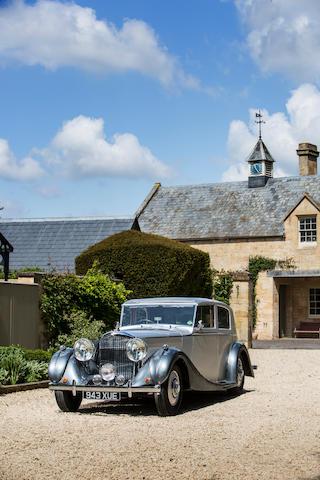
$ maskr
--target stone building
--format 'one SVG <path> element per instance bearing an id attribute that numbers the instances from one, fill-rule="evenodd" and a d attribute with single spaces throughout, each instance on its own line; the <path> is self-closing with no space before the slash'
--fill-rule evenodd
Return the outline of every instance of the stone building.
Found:
<path id="1" fill-rule="evenodd" d="M 317 174 L 317 158 L 319 154 L 316 146 L 308 143 L 300 143 L 297 151 L 300 174 L 294 177 L 273 178 L 273 158 L 260 137 L 248 160 L 248 181 L 168 187 L 156 184 L 137 212 L 137 216 L 141 230 L 179 240 L 209 253 L 212 267 L 216 269 L 235 272 L 231 303 L 237 315 L 240 336 L 244 339 L 251 336 L 251 316 L 252 300 L 250 279 L 247 273 L 249 257 L 262 256 L 281 261 L 282 269 L 260 273 L 256 287 L 257 321 L 254 334 L 258 339 L 269 339 L 293 335 L 294 328 L 302 321 L 315 322 L 320 320 L 320 178 Z M 295 268 L 288 268 L 291 263 Z"/>

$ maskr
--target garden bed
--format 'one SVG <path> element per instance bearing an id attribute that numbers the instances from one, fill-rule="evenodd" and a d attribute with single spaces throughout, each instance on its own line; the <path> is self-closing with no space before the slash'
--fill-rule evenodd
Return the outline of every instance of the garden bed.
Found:
<path id="1" fill-rule="evenodd" d="M 47 380 L 41 380 L 43 381 L 26 383 L 11 385 L 0 385 L 0 395 L 3 394 L 11 393 L 21 391 L 36 389 L 42 388 L 46 388 L 48 385 L 49 381 Z"/>

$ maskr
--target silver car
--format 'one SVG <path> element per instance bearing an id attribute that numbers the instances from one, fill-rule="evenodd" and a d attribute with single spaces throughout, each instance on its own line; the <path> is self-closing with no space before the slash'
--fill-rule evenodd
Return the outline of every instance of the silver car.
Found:
<path id="1" fill-rule="evenodd" d="M 240 393 L 243 389 L 245 376 L 254 376 L 248 352 L 244 344 L 237 342 L 233 312 L 229 306 L 221 302 L 203 298 L 148 298 L 127 301 L 123 304 L 120 323 L 114 331 L 108 332 L 95 342 L 82 338 L 76 342 L 73 349 L 62 346 L 53 356 L 49 365 L 49 388 L 55 392 L 55 398 L 60 409 L 64 411 L 76 411 L 80 406 L 82 399 L 110 401 L 114 402 L 138 394 L 153 394 L 158 414 L 162 416 L 175 415 L 180 409 L 184 390 L 203 391 L 217 391 L 230 390 Z"/>

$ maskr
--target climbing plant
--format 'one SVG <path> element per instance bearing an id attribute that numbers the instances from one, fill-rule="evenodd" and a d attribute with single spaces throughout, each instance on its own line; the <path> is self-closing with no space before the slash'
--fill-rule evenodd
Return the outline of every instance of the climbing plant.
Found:
<path id="1" fill-rule="evenodd" d="M 232 273 L 223 270 L 219 272 L 215 269 L 212 269 L 213 290 L 214 294 L 213 293 L 214 299 L 225 302 L 225 303 L 229 304 L 233 285 L 233 280 Z"/>
<path id="2" fill-rule="evenodd" d="M 257 319 L 257 313 L 256 290 L 256 285 L 259 273 L 263 271 L 272 270 L 276 268 L 283 269 L 294 269 L 295 267 L 294 261 L 292 258 L 281 260 L 277 260 L 261 256 L 255 256 L 249 258 L 248 270 L 251 275 L 252 279 L 252 314 L 253 328 L 255 328 Z"/>

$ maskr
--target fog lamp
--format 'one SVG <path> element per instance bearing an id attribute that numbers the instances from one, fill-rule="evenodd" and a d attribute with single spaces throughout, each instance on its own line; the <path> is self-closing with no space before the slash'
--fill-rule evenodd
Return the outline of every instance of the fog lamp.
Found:
<path id="1" fill-rule="evenodd" d="M 115 377 L 115 381 L 116 385 L 120 386 L 124 384 L 125 382 L 125 377 L 123 375 L 119 375 Z"/>
<path id="2" fill-rule="evenodd" d="M 94 375 L 92 380 L 95 385 L 97 385 L 101 384 L 102 380 L 102 379 L 101 375 L 97 374 L 95 375 Z"/>
<path id="3" fill-rule="evenodd" d="M 106 381 L 110 381 L 114 379 L 115 377 L 115 369 L 114 365 L 110 364 L 111 363 L 106 363 L 101 366 L 99 370 L 101 377 Z"/>

